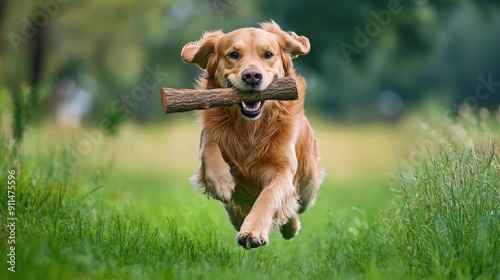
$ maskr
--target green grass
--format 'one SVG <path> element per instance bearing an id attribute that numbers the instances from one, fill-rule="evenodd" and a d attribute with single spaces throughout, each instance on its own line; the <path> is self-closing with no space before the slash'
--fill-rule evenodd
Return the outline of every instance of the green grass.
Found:
<path id="1" fill-rule="evenodd" d="M 407 166 L 405 170 L 400 172 L 401 195 L 404 203 L 397 213 L 396 219 L 392 223 L 395 245 L 401 258 L 407 262 L 411 273 L 418 276 L 450 279 L 461 278 L 481 278 L 488 279 L 500 276 L 500 209 L 500 162 L 494 145 L 490 143 L 487 149 L 468 149 L 464 147 L 458 148 L 447 142 L 433 155 L 418 164 Z"/>
<path id="2" fill-rule="evenodd" d="M 500 163 L 496 146 L 498 132 L 455 123 L 450 129 L 429 130 L 421 142 L 415 142 L 407 123 L 394 127 L 371 125 L 355 128 L 314 123 L 321 147 L 322 156 L 328 175 L 321 189 L 316 205 L 301 216 L 303 230 L 293 241 L 284 241 L 276 231 L 271 236 L 271 245 L 247 252 L 236 246 L 235 235 L 220 204 L 198 193 L 191 187 L 188 178 L 197 169 L 197 145 L 199 129 L 191 120 L 173 119 L 165 125 L 140 128 L 135 125 L 124 126 L 117 138 L 105 137 L 91 148 L 88 154 L 76 161 L 72 152 L 89 140 L 92 129 L 68 131 L 57 140 L 52 138 L 57 128 L 47 125 L 31 129 L 22 143 L 14 146 L 7 137 L 1 138 L 0 184 L 6 193 L 7 170 L 16 169 L 16 214 L 17 220 L 16 243 L 16 273 L 9 272 L 5 261 L 0 265 L 0 279 L 294 279 L 366 278 L 371 279 L 471 278 L 494 279 L 500 275 L 500 200 L 499 188 Z M 7 231 L 3 226 L 0 251 L 4 261 L 8 252 Z M 6 195 L 2 194 L 0 213 L 4 224 L 8 215 Z M 398 154 L 412 146 L 417 149 L 405 154 L 419 154 L 417 158 L 398 158 Z M 400 160 L 408 162 L 396 173 L 392 173 Z"/>

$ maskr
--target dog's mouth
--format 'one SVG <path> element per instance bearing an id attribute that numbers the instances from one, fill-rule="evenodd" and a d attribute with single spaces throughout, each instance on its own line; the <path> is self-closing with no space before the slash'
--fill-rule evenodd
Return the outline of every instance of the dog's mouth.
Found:
<path id="1" fill-rule="evenodd" d="M 243 102 L 239 104 L 241 112 L 241 114 L 245 117 L 249 119 L 257 119 L 262 113 L 262 109 L 264 102 L 265 101 L 259 101 L 255 102 Z M 236 88 L 228 79 L 226 86 L 229 88 Z"/>
<path id="2" fill-rule="evenodd" d="M 260 101 L 256 102 L 244 102 L 240 103 L 240 107 L 242 115 L 250 119 L 255 119 L 259 117 L 262 113 L 262 109 L 264 102 L 265 101 Z"/>

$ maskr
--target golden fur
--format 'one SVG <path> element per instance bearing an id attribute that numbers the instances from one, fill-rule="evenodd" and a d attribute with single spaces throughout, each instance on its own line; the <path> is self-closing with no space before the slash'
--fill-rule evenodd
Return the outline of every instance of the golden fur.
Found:
<path id="1" fill-rule="evenodd" d="M 253 111 L 250 117 L 243 114 L 243 104 L 224 107 L 219 107 L 199 112 L 203 127 L 200 146 L 200 167 L 198 172 L 192 179 L 204 192 L 223 203 L 231 222 L 237 231 L 237 243 L 247 249 L 254 248 L 267 244 L 273 225 L 278 225 L 284 238 L 290 239 L 297 235 L 300 228 L 298 214 L 303 212 L 314 202 L 317 191 L 323 179 L 323 171 L 320 164 L 317 142 L 311 127 L 304 114 L 303 107 L 306 83 L 302 77 L 295 74 L 291 58 L 308 53 L 310 48 L 309 40 L 292 32 L 285 32 L 274 22 L 262 23 L 260 28 L 242 28 L 226 34 L 221 31 L 206 32 L 199 41 L 189 43 L 182 49 L 181 56 L 186 63 L 195 63 L 201 68 L 206 70 L 198 82 L 198 87 L 206 89 L 219 88 L 230 86 L 246 91 L 251 87 L 255 90 L 265 89 L 275 78 L 290 76 L 296 80 L 300 98 L 295 101 L 266 101 L 262 103 L 247 104 Z M 243 78 L 248 71 L 244 69 L 254 69 L 258 83 L 247 83 Z"/>

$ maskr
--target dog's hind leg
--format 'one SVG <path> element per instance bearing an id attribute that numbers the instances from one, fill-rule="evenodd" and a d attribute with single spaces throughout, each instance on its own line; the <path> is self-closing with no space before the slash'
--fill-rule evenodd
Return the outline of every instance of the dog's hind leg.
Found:
<path id="1" fill-rule="evenodd" d="M 233 203 L 226 203 L 224 206 L 228 214 L 231 223 L 236 230 L 239 231 L 242 225 L 247 214 L 243 213 L 236 208 Z"/>
<path id="2" fill-rule="evenodd" d="M 287 223 L 281 226 L 280 227 L 280 231 L 284 239 L 290 240 L 291 239 L 297 235 L 301 227 L 300 223 L 299 218 L 298 216 L 293 216 L 293 217 L 289 219 Z"/>

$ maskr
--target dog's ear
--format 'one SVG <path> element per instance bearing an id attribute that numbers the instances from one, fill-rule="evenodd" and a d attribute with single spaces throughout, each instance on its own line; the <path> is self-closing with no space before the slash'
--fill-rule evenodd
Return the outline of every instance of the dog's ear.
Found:
<path id="1" fill-rule="evenodd" d="M 279 25 L 273 21 L 265 22 L 260 24 L 261 28 L 269 32 L 277 35 L 283 40 L 285 49 L 289 52 L 293 59 L 299 55 L 303 55 L 307 54 L 310 50 L 310 43 L 308 38 L 304 36 L 300 36 L 293 32 L 287 32 L 283 31 Z"/>
<path id="2" fill-rule="evenodd" d="M 186 44 L 181 51 L 181 56 L 184 62 L 189 63 L 194 63 L 198 65 L 202 69 L 206 69 L 208 62 L 209 58 L 214 54 L 216 42 L 225 34 L 219 30 L 217 31 L 209 32 L 205 32 L 200 40 Z"/>
<path id="3" fill-rule="evenodd" d="M 288 38 L 284 41 L 287 43 L 287 47 L 291 50 L 290 51 L 292 57 L 296 57 L 299 55 L 303 55 L 307 54 L 310 50 L 310 43 L 308 38 L 304 36 L 298 36 L 296 33 L 292 32 L 288 32 Z"/>

